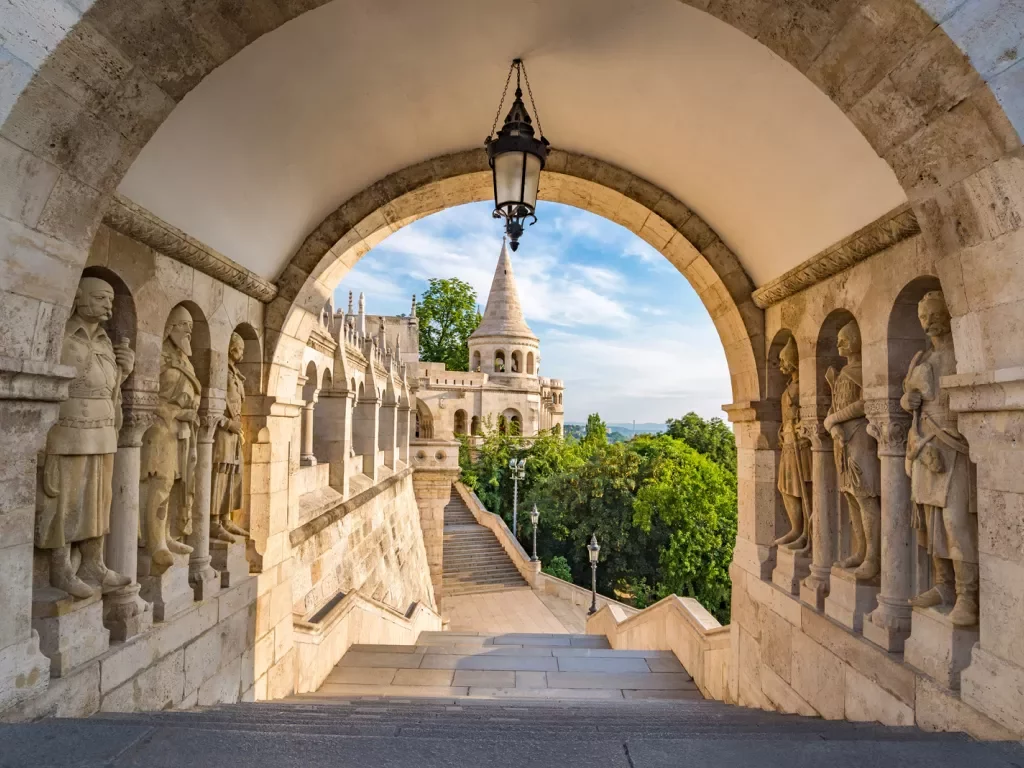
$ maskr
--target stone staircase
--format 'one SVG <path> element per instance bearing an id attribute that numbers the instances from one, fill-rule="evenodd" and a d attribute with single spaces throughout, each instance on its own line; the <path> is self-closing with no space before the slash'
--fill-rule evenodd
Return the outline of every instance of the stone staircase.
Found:
<path id="1" fill-rule="evenodd" d="M 442 594 L 449 596 L 500 591 L 518 588 L 528 588 L 528 585 L 493 533 L 486 527 L 478 524 L 466 504 L 453 487 L 450 499 L 444 510 L 443 559 Z"/>

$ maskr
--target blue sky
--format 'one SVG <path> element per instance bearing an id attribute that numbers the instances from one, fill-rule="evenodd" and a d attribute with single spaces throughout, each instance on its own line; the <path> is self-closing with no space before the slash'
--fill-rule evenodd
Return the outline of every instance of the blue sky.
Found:
<path id="1" fill-rule="evenodd" d="M 527 321 L 540 340 L 542 375 L 564 379 L 566 386 L 566 421 L 584 421 L 588 413 L 598 411 L 609 422 L 660 422 L 693 410 L 705 417 L 723 416 L 720 406 L 731 401 L 728 371 L 722 346 L 708 314 L 686 279 L 657 251 L 623 227 L 590 213 L 558 203 L 540 202 L 537 225 L 527 229 L 517 253 L 512 254 L 513 268 Z M 365 292 L 368 314 L 409 313 L 411 294 L 425 291 L 428 278 L 458 277 L 475 287 L 481 307 L 485 304 L 501 244 L 502 226 L 492 218 L 490 203 L 472 203 L 443 211 L 411 224 L 382 242 L 361 260 L 336 289 L 337 305 L 345 307 L 348 291 Z"/>

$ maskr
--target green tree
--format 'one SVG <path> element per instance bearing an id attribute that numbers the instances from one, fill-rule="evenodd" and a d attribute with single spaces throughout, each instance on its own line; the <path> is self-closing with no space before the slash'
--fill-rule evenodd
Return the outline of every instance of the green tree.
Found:
<path id="1" fill-rule="evenodd" d="M 569 565 L 565 557 L 558 555 L 551 558 L 548 563 L 543 566 L 542 571 L 545 573 L 567 582 L 572 582 L 572 573 Z"/>
<path id="2" fill-rule="evenodd" d="M 417 304 L 417 316 L 419 320 L 419 342 L 421 359 L 426 362 L 444 363 L 449 371 L 465 371 L 469 370 L 468 339 L 479 324 L 480 318 L 476 310 L 476 293 L 470 285 L 456 278 L 442 279 L 429 279 L 429 286 Z"/>
<path id="3" fill-rule="evenodd" d="M 668 435 L 684 442 L 699 453 L 704 455 L 735 476 L 737 466 L 735 437 L 732 431 L 721 419 L 716 417 L 706 420 L 691 411 L 680 419 L 669 418 L 666 422 Z"/>
<path id="4" fill-rule="evenodd" d="M 608 442 L 606 425 L 601 419 L 599 414 L 595 413 L 588 416 L 583 439 L 584 442 L 593 445 L 602 445 Z"/>

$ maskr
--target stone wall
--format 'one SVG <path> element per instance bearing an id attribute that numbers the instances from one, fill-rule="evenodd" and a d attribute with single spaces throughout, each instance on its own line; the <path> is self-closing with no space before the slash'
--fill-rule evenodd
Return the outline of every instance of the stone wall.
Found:
<path id="1" fill-rule="evenodd" d="M 415 601 L 433 609 L 435 601 L 416 501 L 411 468 L 407 468 L 313 519 L 291 533 L 295 563 L 292 576 L 293 613 L 303 616 L 312 615 L 339 593 L 358 591 L 365 597 L 383 604 L 402 614 Z"/>

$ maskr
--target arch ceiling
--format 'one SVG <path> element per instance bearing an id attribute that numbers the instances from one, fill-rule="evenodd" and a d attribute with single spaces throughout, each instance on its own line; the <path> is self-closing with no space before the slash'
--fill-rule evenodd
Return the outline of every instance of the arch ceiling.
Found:
<path id="1" fill-rule="evenodd" d="M 133 163 L 119 190 L 157 215 L 267 278 L 277 278 L 306 235 L 343 201 L 392 172 L 431 157 L 480 146 L 492 120 L 509 61 L 521 54 L 526 60 L 546 133 L 559 148 L 595 157 L 644 177 L 696 210 L 738 256 L 755 284 L 763 284 L 907 200 L 890 168 L 828 97 L 775 53 L 725 23 L 675 0 L 523 0 L 512 17 L 500 3 L 465 0 L 425 3 L 414 0 L 335 0 L 262 36 L 207 77 L 183 99 Z"/>

